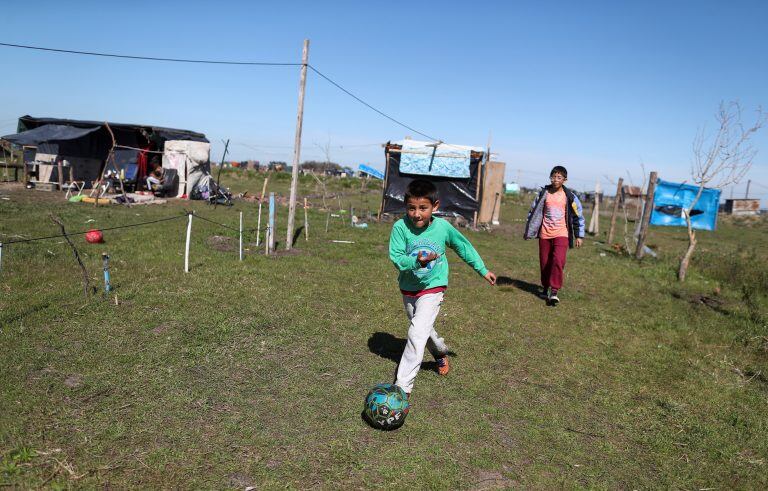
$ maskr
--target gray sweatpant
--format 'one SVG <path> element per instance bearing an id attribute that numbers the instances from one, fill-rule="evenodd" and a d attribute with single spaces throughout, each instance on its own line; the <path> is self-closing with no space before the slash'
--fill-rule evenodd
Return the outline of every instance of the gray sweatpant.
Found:
<path id="1" fill-rule="evenodd" d="M 396 384 L 409 394 L 412 390 L 414 381 L 422 363 L 425 347 L 436 357 L 447 353 L 448 349 L 443 338 L 440 338 L 434 328 L 434 324 L 439 312 L 443 300 L 444 292 L 438 292 L 415 297 L 403 295 L 403 301 L 406 313 L 410 321 L 406 346 L 397 369 Z"/>

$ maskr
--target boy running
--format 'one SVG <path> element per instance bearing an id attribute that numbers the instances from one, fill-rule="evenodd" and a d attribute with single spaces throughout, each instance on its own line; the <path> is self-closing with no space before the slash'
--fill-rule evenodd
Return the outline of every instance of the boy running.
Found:
<path id="1" fill-rule="evenodd" d="M 446 220 L 432 216 L 439 206 L 437 190 L 433 183 L 425 180 L 414 180 L 407 187 L 405 194 L 406 216 L 395 223 L 391 233 L 389 250 L 390 258 L 399 271 L 398 280 L 407 316 L 410 322 L 406 346 L 397 369 L 396 384 L 410 396 L 415 378 L 420 368 L 426 346 L 437 361 L 439 375 L 446 375 L 449 370 L 447 354 L 448 350 L 443 338 L 439 337 L 434 327 L 448 284 L 449 268 L 446 254 L 446 246 L 450 247 L 469 265 L 494 286 L 497 277 L 485 267 L 481 258 L 469 241 Z"/>
<path id="2" fill-rule="evenodd" d="M 550 185 L 543 187 L 533 202 L 528 215 L 524 236 L 525 240 L 539 238 L 539 253 L 542 288 L 549 304 L 553 306 L 559 304 L 558 292 L 562 286 L 567 250 L 573 247 L 581 247 L 585 230 L 581 203 L 576 195 L 563 185 L 567 180 L 567 170 L 561 166 L 555 166 L 550 173 Z"/>

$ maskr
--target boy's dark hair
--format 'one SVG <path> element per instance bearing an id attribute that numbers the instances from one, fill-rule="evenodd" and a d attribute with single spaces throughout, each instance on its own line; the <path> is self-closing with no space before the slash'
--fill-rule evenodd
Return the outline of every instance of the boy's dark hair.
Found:
<path id="1" fill-rule="evenodd" d="M 567 179 L 567 169 L 564 167 L 559 165 L 554 167 L 553 167 L 550 173 L 550 177 L 557 173 L 561 174 L 563 177 Z"/>
<path id="2" fill-rule="evenodd" d="M 416 198 L 426 198 L 433 204 L 439 199 L 436 186 L 430 181 L 421 179 L 417 179 L 410 182 L 407 186 L 405 193 L 404 201 L 407 203 L 409 199 Z"/>

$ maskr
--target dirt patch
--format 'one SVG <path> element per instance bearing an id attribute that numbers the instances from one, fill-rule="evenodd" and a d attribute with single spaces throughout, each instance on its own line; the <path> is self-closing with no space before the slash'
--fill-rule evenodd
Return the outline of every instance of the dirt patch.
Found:
<path id="1" fill-rule="evenodd" d="M 69 388 L 76 388 L 82 385 L 83 379 L 81 375 L 77 374 L 71 374 L 66 377 L 63 384 Z"/>
<path id="2" fill-rule="evenodd" d="M 170 328 L 170 326 L 166 324 L 161 324 L 152 329 L 152 332 L 157 335 L 163 334 L 165 332 Z"/>
<path id="3" fill-rule="evenodd" d="M 230 252 L 235 250 L 239 245 L 237 241 L 234 238 L 225 236 L 214 235 L 207 238 L 206 243 L 209 247 L 215 250 L 223 252 Z"/>
<path id="4" fill-rule="evenodd" d="M 509 489 L 513 485 L 513 481 L 503 476 L 503 474 L 497 471 L 482 470 L 477 473 L 476 480 L 476 485 L 474 489 L 481 490 Z"/>
<path id="5" fill-rule="evenodd" d="M 720 313 L 726 314 L 729 313 L 725 307 L 726 307 L 724 300 L 715 296 L 706 295 L 704 294 L 674 291 L 670 294 L 675 298 L 684 300 L 693 305 L 702 305 L 710 308 Z"/>
<path id="6" fill-rule="evenodd" d="M 272 257 L 295 256 L 301 255 L 305 252 L 300 250 L 299 249 L 293 248 L 291 250 L 287 250 L 278 248 L 277 247 L 275 251 L 272 255 Z"/>

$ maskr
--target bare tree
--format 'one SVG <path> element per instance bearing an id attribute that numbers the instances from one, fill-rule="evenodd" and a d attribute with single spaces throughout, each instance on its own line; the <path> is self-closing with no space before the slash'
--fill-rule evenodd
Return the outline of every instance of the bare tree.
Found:
<path id="1" fill-rule="evenodd" d="M 757 150 L 751 146 L 750 139 L 758 130 L 764 126 L 768 115 L 758 108 L 754 125 L 747 128 L 742 123 L 742 111 L 738 102 L 721 103 L 716 116 L 718 128 L 713 136 L 708 136 L 703 129 L 699 130 L 693 142 L 693 162 L 691 172 L 693 183 L 699 187 L 694 199 L 682 212 L 686 220 L 689 243 L 687 250 L 681 260 L 678 273 L 678 281 L 684 281 L 690 261 L 697 243 L 695 231 L 692 226 L 690 213 L 699 200 L 706 186 L 720 188 L 739 183 L 750 169 Z"/>

